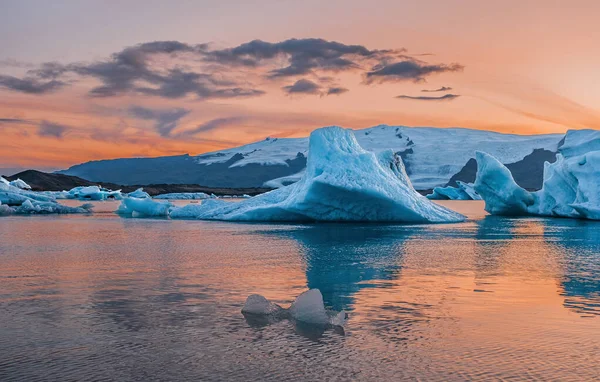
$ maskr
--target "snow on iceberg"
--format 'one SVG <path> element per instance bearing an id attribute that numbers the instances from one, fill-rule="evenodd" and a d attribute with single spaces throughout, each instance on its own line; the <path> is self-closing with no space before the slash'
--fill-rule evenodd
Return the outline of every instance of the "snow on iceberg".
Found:
<path id="1" fill-rule="evenodd" d="M 202 192 L 191 192 L 189 193 L 173 193 L 161 194 L 154 197 L 154 199 L 158 199 L 179 200 L 201 200 L 211 198 L 215 198 L 216 196 L 207 194 Z"/>
<path id="2" fill-rule="evenodd" d="M 564 144 L 560 147 L 556 162 L 551 164 L 546 162 L 544 168 L 544 177 L 542 189 L 535 192 L 529 192 L 516 184 L 509 170 L 490 155 L 483 153 L 477 153 L 478 172 L 475 184 L 475 189 L 486 202 L 486 210 L 492 214 L 503 215 L 528 215 L 579 218 L 600 220 L 600 132 L 585 130 L 583 131 L 569 131 L 566 136 Z"/>
<path id="3" fill-rule="evenodd" d="M 134 217 L 167 217 L 169 214 L 169 210 L 174 206 L 167 202 L 158 202 L 148 198 L 142 198 L 126 197 L 121 202 L 121 204 L 115 212 L 120 215 Z"/>
<path id="4" fill-rule="evenodd" d="M 432 193 L 426 196 L 429 200 L 481 200 L 481 198 L 474 189 L 474 183 L 465 183 L 461 181 L 457 181 L 458 187 L 447 186 L 445 187 L 435 187 Z"/>
<path id="5" fill-rule="evenodd" d="M 10 181 L 9 185 L 16 187 L 20 189 L 27 190 L 31 190 L 31 186 L 29 185 L 24 181 L 19 178 L 13 181 Z"/>
<path id="6" fill-rule="evenodd" d="M 314 130 L 310 136 L 307 169 L 299 181 L 291 185 L 236 203 L 229 203 L 217 200 L 208 200 L 199 205 L 189 205 L 172 209 L 171 218 L 189 218 L 209 220 L 248 221 L 334 221 L 425 223 L 440 223 L 459 222 L 465 220 L 464 216 L 432 202 L 415 191 L 406 173 L 402 160 L 391 149 L 377 154 L 364 150 L 358 143 L 352 131 L 338 127 L 329 127 Z"/>
<path id="7" fill-rule="evenodd" d="M 304 169 L 303 171 L 290 175 L 274 179 L 264 182 L 263 186 L 270 188 L 280 188 L 294 183 L 299 181 L 304 175 Z"/>
<path id="8" fill-rule="evenodd" d="M 242 313 L 245 315 L 268 316 L 279 319 L 287 318 L 306 324 L 320 326 L 344 326 L 347 315 L 344 311 L 339 312 L 328 310 L 324 307 L 323 297 L 319 289 L 311 289 L 298 296 L 288 309 L 283 308 L 276 304 L 271 302 L 262 295 L 253 294 L 248 297 L 242 309 Z"/>

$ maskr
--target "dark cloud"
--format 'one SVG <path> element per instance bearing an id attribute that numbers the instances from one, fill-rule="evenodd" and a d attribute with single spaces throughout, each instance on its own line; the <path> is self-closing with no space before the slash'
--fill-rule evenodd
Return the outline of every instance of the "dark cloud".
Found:
<path id="1" fill-rule="evenodd" d="M 304 75 L 309 73 L 316 69 L 327 71 L 340 71 L 360 68 L 360 62 L 365 59 L 381 57 L 391 55 L 403 50 L 370 50 L 361 45 L 347 45 L 342 43 L 313 38 L 291 39 L 275 43 L 256 40 L 228 49 L 206 51 L 206 60 L 226 65 L 238 65 L 250 67 L 258 67 L 276 58 L 286 60 L 287 66 L 271 70 L 269 74 L 270 78 Z"/>
<path id="2" fill-rule="evenodd" d="M 452 90 L 452 87 L 448 87 L 444 86 L 436 89 L 424 89 L 420 91 L 422 92 L 441 92 L 448 91 Z"/>
<path id="3" fill-rule="evenodd" d="M 301 79 L 297 81 L 292 85 L 286 86 L 282 88 L 286 93 L 291 94 L 321 94 L 321 87 L 316 83 L 306 79 Z"/>
<path id="4" fill-rule="evenodd" d="M 330 87 L 327 91 L 327 95 L 339 95 L 341 94 L 349 91 L 349 89 L 341 87 Z"/>
<path id="5" fill-rule="evenodd" d="M 447 94 L 438 97 L 434 96 L 418 96 L 400 95 L 394 98 L 405 99 L 413 100 L 428 101 L 450 101 L 460 97 L 460 95 L 452 94 Z"/>
<path id="6" fill-rule="evenodd" d="M 69 130 L 69 127 L 64 125 L 59 124 L 46 121 L 42 121 L 39 126 L 38 133 L 39 136 L 51 137 L 58 138 L 62 138 L 65 133 Z"/>
<path id="7" fill-rule="evenodd" d="M 157 132 L 162 136 L 166 137 L 171 135 L 173 130 L 176 128 L 181 118 L 189 114 L 190 110 L 181 108 L 169 109 L 151 109 L 140 106 L 131 106 L 128 110 L 130 115 L 136 118 L 146 120 L 150 120 L 155 122 L 154 126 Z"/>
<path id="8" fill-rule="evenodd" d="M 0 88 L 4 88 L 10 90 L 30 94 L 44 94 L 53 92 L 61 88 L 67 84 L 61 81 L 56 80 L 44 81 L 33 77 L 17 78 L 12 76 L 0 75 Z"/>
<path id="9" fill-rule="evenodd" d="M 247 118 L 244 117 L 238 116 L 234 117 L 219 118 L 208 121 L 197 126 L 196 128 L 182 132 L 176 136 L 180 137 L 187 136 L 192 136 L 199 133 L 211 131 L 222 127 L 242 122 Z"/>
<path id="10" fill-rule="evenodd" d="M 27 124 L 32 123 L 28 120 L 16 118 L 0 118 L 0 123 L 11 124 L 19 124 L 23 123 Z"/>
<path id="11" fill-rule="evenodd" d="M 424 81 L 427 76 L 438 73 L 462 71 L 465 68 L 459 64 L 452 64 L 448 65 L 442 64 L 432 65 L 428 65 L 420 62 L 407 60 L 390 64 L 374 67 L 372 71 L 367 72 L 365 80 L 367 84 L 375 83 L 405 81 L 410 81 L 419 82 Z"/>

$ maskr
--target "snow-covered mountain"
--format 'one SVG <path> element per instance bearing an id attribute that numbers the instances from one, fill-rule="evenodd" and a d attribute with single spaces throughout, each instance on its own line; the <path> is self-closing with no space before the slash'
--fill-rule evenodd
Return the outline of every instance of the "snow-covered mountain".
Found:
<path id="1" fill-rule="evenodd" d="M 305 168 L 308 148 L 308 138 L 268 138 L 262 141 L 225 150 L 194 156 L 187 155 L 155 158 L 135 158 L 95 161 L 74 166 L 60 173 L 78 176 L 92 181 L 125 184 L 179 183 L 198 184 L 215 187 L 258 187 L 269 181 L 287 177 L 302 172 Z M 506 164 L 517 164 L 525 160 L 531 165 L 543 167 L 543 161 L 533 160 L 539 156 L 533 153 L 546 153 L 545 158 L 556 152 L 565 134 L 532 135 L 525 136 L 459 128 L 439 128 L 378 125 L 374 127 L 355 131 L 359 144 L 367 150 L 376 152 L 387 149 L 392 149 L 403 157 L 407 171 L 415 188 L 422 190 L 445 185 L 454 175 L 459 173 L 475 155 L 476 150 L 487 152 Z"/>

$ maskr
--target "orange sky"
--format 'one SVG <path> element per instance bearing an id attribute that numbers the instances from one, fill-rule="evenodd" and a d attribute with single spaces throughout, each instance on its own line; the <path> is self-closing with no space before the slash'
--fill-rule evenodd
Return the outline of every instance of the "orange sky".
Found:
<path id="1" fill-rule="evenodd" d="M 10 0 L 3 7 L 10 11 L 0 14 L 0 33 L 6 37 L 0 44 L 0 168 L 63 168 L 87 160 L 124 157 L 193 154 L 239 145 L 272 136 L 305 136 L 314 128 L 332 124 L 358 128 L 384 123 L 416 126 L 465 127 L 523 134 L 565 131 L 570 128 L 600 128 L 600 51 L 597 46 L 600 36 L 596 18 L 600 11 L 600 3 L 593 1 L 432 1 L 335 1 L 323 2 L 262 1 L 249 4 L 239 1 L 215 2 L 128 2 L 124 6 L 109 2 L 95 5 L 67 1 L 54 3 Z M 170 68 L 233 79 L 236 87 L 259 89 L 263 95 L 224 98 L 195 96 L 192 92 L 176 97 L 128 91 L 106 97 L 91 97 L 89 91 L 103 84 L 100 77 L 73 71 L 56 78 L 65 84 L 53 91 L 32 92 L 14 81 L 32 79 L 32 72 L 45 62 L 57 62 L 64 66 L 109 62 L 112 55 L 137 44 L 170 40 L 192 45 L 210 43 L 210 50 L 232 48 L 258 38 L 274 44 L 292 38 L 316 38 L 374 49 L 406 49 L 406 54 L 423 65 L 463 65 L 464 71 L 443 70 L 417 78 L 369 83 L 364 76 L 377 63 L 357 61 L 361 69 L 331 71 L 320 66 L 300 75 L 269 79 L 268 72 L 291 64 L 285 53 L 257 68 L 233 66 L 210 68 L 195 55 L 149 55 L 153 70 L 162 75 Z M 306 78 L 322 86 L 317 92 L 286 94 L 284 87 Z M 162 131 L 156 115 L 178 111 L 182 112 Z M 417 100 L 397 97 L 437 97 L 446 94 L 461 96 L 448 101 Z M 323 96 L 329 87 L 342 87 L 349 90 L 337 95 Z M 422 89 L 453 88 L 445 92 L 423 93 Z M 38 85 L 51 79 L 34 77 Z M 199 128 L 196 134 L 184 133 Z M 396 55 L 393 61 L 405 60 Z"/>

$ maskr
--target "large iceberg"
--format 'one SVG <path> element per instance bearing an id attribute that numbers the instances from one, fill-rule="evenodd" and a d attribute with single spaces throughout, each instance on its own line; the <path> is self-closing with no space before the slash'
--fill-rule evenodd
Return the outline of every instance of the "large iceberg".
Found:
<path id="1" fill-rule="evenodd" d="M 464 216 L 432 202 L 415 191 L 407 175 L 401 158 L 391 150 L 383 151 L 378 154 L 364 150 L 358 143 L 352 131 L 338 127 L 329 127 L 314 130 L 310 137 L 307 169 L 299 181 L 291 185 L 236 203 L 230 203 L 219 200 L 208 200 L 199 205 L 189 205 L 172 209 L 169 215 L 173 218 L 188 218 L 210 220 L 245 221 L 328 221 L 430 223 L 440 223 L 459 222 L 465 220 Z"/>
<path id="2" fill-rule="evenodd" d="M 476 158 L 478 165 L 477 177 L 475 183 L 475 190 L 486 202 L 486 210 L 492 214 L 501 215 L 528 215 L 579 218 L 600 220 L 600 132 L 589 130 L 569 131 L 557 155 L 557 160 L 551 164 L 546 162 L 544 168 L 544 178 L 542 190 L 534 192 L 529 192 L 516 184 L 509 170 L 492 156 L 481 152 L 477 153 Z"/>
<path id="3" fill-rule="evenodd" d="M 456 181 L 457 187 L 448 186 L 444 187 L 435 187 L 432 193 L 427 195 L 427 198 L 431 200 L 481 200 L 481 196 L 478 195 L 474 188 L 474 183 L 467 183 L 460 181 Z"/>

